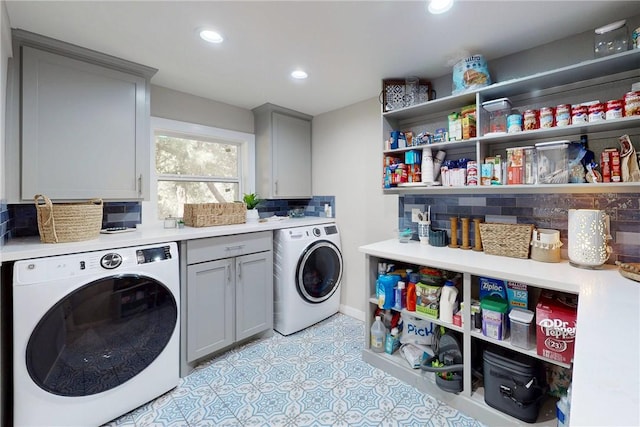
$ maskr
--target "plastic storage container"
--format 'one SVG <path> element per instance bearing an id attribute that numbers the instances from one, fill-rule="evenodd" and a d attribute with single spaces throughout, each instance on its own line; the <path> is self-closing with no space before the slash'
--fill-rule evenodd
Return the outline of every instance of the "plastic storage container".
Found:
<path id="1" fill-rule="evenodd" d="M 482 331 L 484 336 L 498 340 L 504 340 L 507 335 L 507 320 L 508 302 L 501 298 L 490 296 L 483 298 L 481 301 L 482 317 Z"/>
<path id="2" fill-rule="evenodd" d="M 440 300 L 440 310 L 439 317 L 441 321 L 449 323 L 453 323 L 453 315 L 456 310 L 457 312 L 458 303 L 457 299 L 458 293 L 455 283 L 451 281 L 447 281 L 441 291 Z"/>
<path id="3" fill-rule="evenodd" d="M 535 346 L 535 341 L 533 337 L 531 325 L 534 317 L 534 312 L 526 309 L 512 308 L 509 314 L 511 345 L 525 349 L 529 349 Z"/>
<path id="4" fill-rule="evenodd" d="M 484 131 L 484 134 L 491 133 L 507 133 L 507 117 L 511 111 L 511 104 L 509 98 L 501 98 L 499 99 L 483 102 L 482 106 L 489 114 L 489 119 L 488 126 L 483 127 Z"/>
<path id="5" fill-rule="evenodd" d="M 626 20 L 621 20 L 604 26 L 599 28 L 595 29 L 594 49 L 596 58 L 599 58 L 618 53 L 628 50 L 628 32 L 626 24 Z"/>
<path id="6" fill-rule="evenodd" d="M 555 141 L 535 144 L 537 156 L 538 184 L 565 184 L 569 183 L 568 149 L 570 141 L 564 140 L 562 141 Z"/>

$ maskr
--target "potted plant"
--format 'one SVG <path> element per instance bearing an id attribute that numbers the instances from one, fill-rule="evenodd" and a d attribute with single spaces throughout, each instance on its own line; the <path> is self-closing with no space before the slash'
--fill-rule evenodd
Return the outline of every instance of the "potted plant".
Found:
<path id="1" fill-rule="evenodd" d="M 247 209 L 247 216 L 246 218 L 247 222 L 254 222 L 259 219 L 259 215 L 257 207 L 262 201 L 255 192 L 248 194 L 244 194 L 243 201 L 246 205 Z"/>

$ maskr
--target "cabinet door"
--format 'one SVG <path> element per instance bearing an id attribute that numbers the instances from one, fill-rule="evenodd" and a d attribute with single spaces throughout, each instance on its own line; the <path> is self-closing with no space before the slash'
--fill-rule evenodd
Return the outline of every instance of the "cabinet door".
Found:
<path id="1" fill-rule="evenodd" d="M 189 266 L 187 270 L 187 308 L 186 312 L 187 326 L 187 361 L 190 362 L 210 354 L 233 343 L 234 339 L 234 288 L 233 284 L 234 268 L 233 259 L 225 259 Z"/>
<path id="2" fill-rule="evenodd" d="M 311 198 L 311 121 L 274 112 L 272 116 L 273 158 L 273 193 L 276 198 Z"/>
<path id="3" fill-rule="evenodd" d="M 32 199 L 35 194 L 45 194 L 53 199 L 83 199 L 97 197 L 112 199 L 140 199 L 142 195 L 142 176 L 148 176 L 149 137 L 146 128 L 148 120 L 146 116 L 146 82 L 144 78 L 26 46 L 22 46 L 22 133 L 21 196 L 23 200 Z"/>
<path id="4" fill-rule="evenodd" d="M 240 340 L 269 329 L 273 327 L 273 268 L 272 251 L 267 251 L 254 254 L 247 255 L 236 258 L 235 266 L 236 270 L 236 340 Z"/>

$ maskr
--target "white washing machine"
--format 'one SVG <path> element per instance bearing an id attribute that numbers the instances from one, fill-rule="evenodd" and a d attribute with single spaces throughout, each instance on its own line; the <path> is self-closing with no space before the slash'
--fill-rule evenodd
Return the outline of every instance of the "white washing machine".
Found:
<path id="1" fill-rule="evenodd" d="M 335 223 L 276 230 L 274 238 L 274 329 L 284 335 L 295 333 L 327 318 L 339 311 L 340 301 L 340 288 L 343 269 L 343 261 L 340 246 L 340 236 Z"/>
<path id="2" fill-rule="evenodd" d="M 14 415 L 13 426 L 94 426 L 103 424 L 128 412 L 177 386 L 179 378 L 179 262 L 176 243 L 161 244 L 17 261 L 14 265 L 13 280 L 13 376 L 14 386 L 13 401 Z"/>

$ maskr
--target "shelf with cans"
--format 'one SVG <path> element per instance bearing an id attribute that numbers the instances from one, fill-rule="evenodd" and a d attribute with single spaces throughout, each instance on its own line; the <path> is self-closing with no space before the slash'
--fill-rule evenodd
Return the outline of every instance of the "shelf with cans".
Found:
<path id="1" fill-rule="evenodd" d="M 602 153 L 617 151 L 620 161 L 635 170 L 638 166 L 638 153 L 640 146 L 640 51 L 629 51 L 623 53 L 584 62 L 576 65 L 521 78 L 383 113 L 383 188 L 385 193 L 414 192 L 514 192 L 638 192 L 640 178 L 605 176 Z M 553 167 L 560 177 L 556 180 L 539 179 L 539 169 Z M 499 175 L 483 181 L 482 166 L 490 163 L 500 165 L 493 168 Z M 539 145 L 558 141 L 562 150 L 536 149 Z M 529 179 L 525 179 L 527 157 L 529 153 L 529 165 L 534 168 Z M 578 168 L 572 169 L 576 162 L 582 163 L 582 172 Z"/>
<path id="2" fill-rule="evenodd" d="M 461 398 L 465 405 L 473 404 L 468 414 L 491 425 L 517 424 L 526 418 L 536 425 L 555 425 L 555 403 L 570 385 L 577 296 L 569 292 L 552 291 L 537 286 L 469 274 L 410 264 L 394 259 L 369 256 L 367 315 L 364 360 L 441 400 L 451 403 Z M 489 402 L 502 399 L 497 390 L 504 380 L 494 378 L 494 371 L 512 375 L 510 363 L 494 365 L 505 357 L 526 372 L 544 372 L 538 379 L 550 395 L 536 395 L 540 402 L 528 414 L 521 414 L 514 408 L 498 409 L 511 416 L 498 415 Z M 374 326 L 377 315 L 385 327 L 385 341 L 376 350 Z M 565 307 L 560 301 L 571 301 L 572 310 L 561 326 L 558 320 Z M 451 310 L 439 311 L 438 298 L 456 302 Z M 443 372 L 427 370 L 424 365 L 437 359 Z M 454 286 L 455 292 L 447 291 L 447 283 Z M 547 349 L 545 342 L 551 342 L 551 353 Z M 509 409 L 516 411 L 516 415 L 510 414 Z M 454 372 L 446 371 L 447 367 L 453 368 Z"/>

